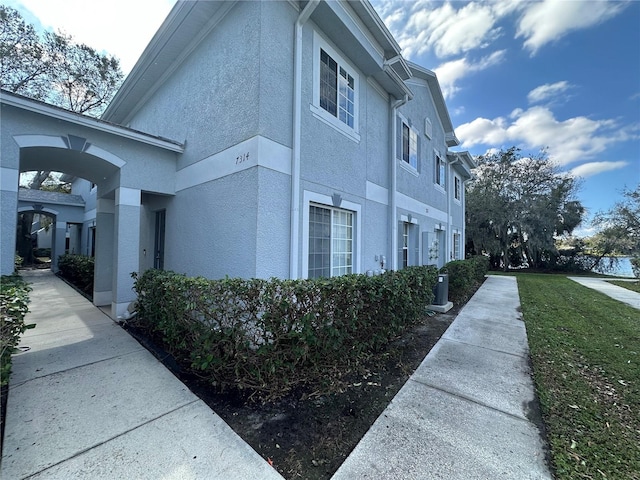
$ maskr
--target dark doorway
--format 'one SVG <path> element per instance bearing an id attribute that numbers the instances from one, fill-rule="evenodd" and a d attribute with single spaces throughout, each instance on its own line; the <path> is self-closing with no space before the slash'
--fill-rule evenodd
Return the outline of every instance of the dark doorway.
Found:
<path id="1" fill-rule="evenodd" d="M 161 210 L 156 212 L 155 225 L 155 235 L 154 258 L 154 268 L 161 270 L 164 270 L 164 257 L 165 235 L 166 210 Z"/>

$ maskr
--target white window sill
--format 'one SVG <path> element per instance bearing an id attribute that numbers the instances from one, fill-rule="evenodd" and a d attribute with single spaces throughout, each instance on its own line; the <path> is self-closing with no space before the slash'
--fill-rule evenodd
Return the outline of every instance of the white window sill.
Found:
<path id="1" fill-rule="evenodd" d="M 454 203 L 458 204 L 456 205 L 461 205 L 461 200 L 454 197 Z"/>
<path id="2" fill-rule="evenodd" d="M 398 162 L 401 167 L 408 172 L 417 177 L 419 176 L 419 173 L 416 168 L 415 168 L 405 161 L 401 159 L 397 159 Z"/>
<path id="3" fill-rule="evenodd" d="M 310 105 L 310 109 L 314 117 L 331 127 L 355 142 L 359 144 L 361 136 L 356 131 L 328 113 L 323 109 L 311 104 Z"/>
<path id="4" fill-rule="evenodd" d="M 446 194 L 446 190 L 442 186 L 438 184 L 434 184 L 435 189 L 440 192 L 444 194 Z"/>

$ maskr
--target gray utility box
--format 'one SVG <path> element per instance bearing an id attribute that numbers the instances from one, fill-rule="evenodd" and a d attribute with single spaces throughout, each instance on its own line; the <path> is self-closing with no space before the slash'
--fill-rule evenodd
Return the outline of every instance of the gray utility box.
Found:
<path id="1" fill-rule="evenodd" d="M 448 302 L 448 274 L 439 274 L 438 279 L 436 285 L 433 290 L 435 296 L 433 304 L 436 305 L 446 305 Z"/>

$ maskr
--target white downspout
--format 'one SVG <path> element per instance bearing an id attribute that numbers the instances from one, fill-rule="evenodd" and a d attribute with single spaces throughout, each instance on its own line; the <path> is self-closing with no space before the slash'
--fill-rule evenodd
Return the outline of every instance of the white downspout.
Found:
<path id="1" fill-rule="evenodd" d="M 391 183 L 389 191 L 390 219 L 391 253 L 390 258 L 390 265 L 392 270 L 398 270 L 398 248 L 397 241 L 398 237 L 397 214 L 397 161 L 396 157 L 397 145 L 397 109 L 408 101 L 408 95 L 405 94 L 403 99 L 390 101 L 391 146 L 390 165 L 390 169 Z"/>
<path id="2" fill-rule="evenodd" d="M 302 36 L 303 26 L 317 6 L 320 0 L 310 0 L 300 14 L 295 24 L 294 53 L 294 80 L 293 125 L 291 172 L 291 198 L 290 221 L 290 268 L 289 279 L 298 279 L 299 245 L 299 233 L 300 227 L 299 223 L 300 197 L 300 154 L 301 132 L 301 115 L 302 65 Z"/>

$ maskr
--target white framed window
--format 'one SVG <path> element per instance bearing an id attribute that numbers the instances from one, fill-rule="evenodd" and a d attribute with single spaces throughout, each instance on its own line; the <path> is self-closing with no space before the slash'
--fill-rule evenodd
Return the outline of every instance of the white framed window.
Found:
<path id="1" fill-rule="evenodd" d="M 415 130 L 412 129 L 407 123 L 403 122 L 402 125 L 402 160 L 410 165 L 417 170 L 418 146 L 418 136 Z"/>
<path id="2" fill-rule="evenodd" d="M 361 140 L 358 133 L 358 108 L 359 76 L 353 66 L 346 60 L 326 41 L 316 32 L 314 32 L 314 69 L 313 102 L 310 108 L 316 117 L 357 141 Z"/>
<path id="3" fill-rule="evenodd" d="M 439 154 L 435 152 L 435 160 L 434 164 L 435 168 L 435 184 L 439 186 L 444 189 L 446 185 L 446 164 Z"/>
<path id="4" fill-rule="evenodd" d="M 462 259 L 461 256 L 461 234 L 458 232 L 454 232 L 453 235 L 453 252 L 452 252 L 454 260 L 458 260 Z"/>
<path id="5" fill-rule="evenodd" d="M 353 273 L 354 269 L 354 212 L 325 205 L 309 204 L 308 263 L 308 278 L 330 277 Z"/>
<path id="6" fill-rule="evenodd" d="M 454 177 L 454 199 L 458 201 L 459 202 L 461 201 L 462 193 L 462 184 L 460 179 L 457 175 L 455 176 Z"/>
<path id="7" fill-rule="evenodd" d="M 409 228 L 410 224 L 407 222 L 402 222 L 402 257 L 401 268 L 406 268 L 409 264 Z"/>

